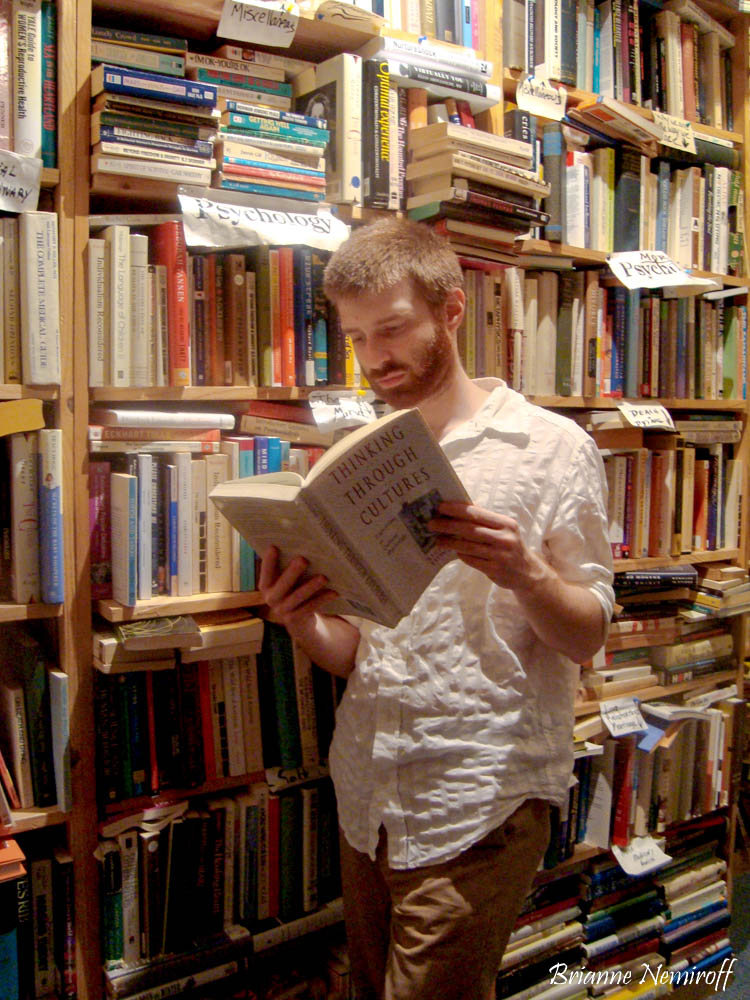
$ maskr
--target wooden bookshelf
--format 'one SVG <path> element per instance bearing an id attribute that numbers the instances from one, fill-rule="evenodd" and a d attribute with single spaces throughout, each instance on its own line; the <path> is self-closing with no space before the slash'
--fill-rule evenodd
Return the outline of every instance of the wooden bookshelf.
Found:
<path id="1" fill-rule="evenodd" d="M 13 837 L 32 831 L 65 824 L 67 817 L 65 813 L 56 807 L 13 810 L 13 827 L 7 827 L 0 823 L 0 836 Z"/>
<path id="2" fill-rule="evenodd" d="M 16 622 L 49 619 L 63 617 L 63 605 L 57 604 L 53 605 L 43 604 L 26 604 L 22 605 L 4 602 L 0 606 L 0 623 Z"/>
<path id="3" fill-rule="evenodd" d="M 95 602 L 95 610 L 103 617 L 111 623 L 141 620 L 154 617 L 250 607 L 260 604 L 260 596 L 258 592 L 220 592 L 182 597 L 161 597 L 140 601 L 133 607 L 122 605 L 112 600 L 99 600 Z"/>
<path id="4" fill-rule="evenodd" d="M 43 387 L 37 387 L 11 383 L 0 384 L 0 400 L 11 400 L 27 398 L 37 398 L 46 401 L 54 401 L 59 399 L 60 393 L 59 388 L 55 386 Z"/>
<path id="5" fill-rule="evenodd" d="M 689 692 L 694 692 L 703 689 L 709 690 L 719 684 L 735 681 L 738 673 L 734 670 L 728 670 L 710 674 L 703 677 L 666 686 L 656 685 L 623 693 L 621 697 L 636 698 L 640 701 L 650 701 L 667 698 Z M 600 701 L 592 699 L 575 703 L 575 717 L 588 715 L 598 712 L 600 708 Z M 648 642 L 648 635 L 644 633 L 644 644 Z"/>

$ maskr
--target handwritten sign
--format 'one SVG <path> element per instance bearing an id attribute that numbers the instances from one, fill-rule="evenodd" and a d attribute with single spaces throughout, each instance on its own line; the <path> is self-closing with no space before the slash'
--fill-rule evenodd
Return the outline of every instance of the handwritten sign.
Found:
<path id="1" fill-rule="evenodd" d="M 674 423 L 669 411 L 662 404 L 650 403 L 632 403 L 625 401 L 618 403 L 618 408 L 628 422 L 633 426 L 649 430 L 664 430 L 671 431 L 675 430 Z"/>
<path id="2" fill-rule="evenodd" d="M 644 874 L 664 866 L 672 860 L 652 837 L 639 837 L 632 840 L 625 848 L 615 845 L 611 845 L 611 850 L 619 864 L 627 874 L 632 876 Z"/>
<path id="3" fill-rule="evenodd" d="M 629 289 L 633 290 L 643 288 L 662 288 L 672 296 L 695 295 L 707 291 L 719 288 L 718 283 L 711 279 L 694 276 L 662 251 L 650 250 L 641 250 L 609 254 L 607 261 L 610 269 L 616 278 Z"/>
<path id="4" fill-rule="evenodd" d="M 632 733 L 643 732 L 647 729 L 647 725 L 640 711 L 637 700 L 625 697 L 600 702 L 600 714 L 611 735 L 615 737 L 627 735 Z"/>
<path id="5" fill-rule="evenodd" d="M 288 0 L 254 0 L 250 2 L 243 0 L 224 0 L 222 12 L 216 35 L 234 40 L 251 42 L 255 45 L 266 45 L 278 47 L 289 47 L 295 37 L 299 16 L 299 10 L 297 4 Z"/>
<path id="6" fill-rule="evenodd" d="M 354 392 L 350 394 L 334 393 L 322 391 L 315 391 L 308 396 L 310 404 L 317 426 L 322 429 L 335 430 L 359 426 L 369 423 L 377 418 L 376 414 L 371 402 L 374 397 L 372 392 L 362 393 Z"/>
<path id="7" fill-rule="evenodd" d="M 250 205 L 215 201 L 211 198 L 180 193 L 179 197 L 187 246 L 218 249 L 241 248 L 260 245 L 299 244 L 322 250 L 334 250 L 349 236 L 349 227 L 325 210 L 310 214 L 279 209 L 268 209 Z"/>
<path id="8" fill-rule="evenodd" d="M 696 153 L 695 135 L 690 122 L 669 115 L 658 111 L 654 111 L 654 122 L 659 132 L 658 141 L 663 145 L 677 149 L 683 152 Z"/>
<path id="9" fill-rule="evenodd" d="M 519 109 L 550 120 L 560 121 L 564 117 L 566 109 L 567 92 L 563 86 L 555 87 L 545 79 L 528 76 L 519 81 L 516 92 L 516 103 Z"/>
<path id="10" fill-rule="evenodd" d="M 0 150 L 0 209 L 13 212 L 36 211 L 38 202 L 42 162 L 39 158 L 22 156 L 7 150 Z"/>

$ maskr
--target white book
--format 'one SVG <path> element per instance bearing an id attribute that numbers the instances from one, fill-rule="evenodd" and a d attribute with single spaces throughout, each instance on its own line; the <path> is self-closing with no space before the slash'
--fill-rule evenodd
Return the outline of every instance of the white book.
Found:
<path id="1" fill-rule="evenodd" d="M 59 303 L 58 224 L 55 212 L 21 212 L 19 219 L 20 303 L 22 364 L 23 382 L 31 384 L 59 384 L 61 379 Z"/>
<path id="2" fill-rule="evenodd" d="M 111 365 L 109 376 L 110 384 L 116 387 L 128 387 L 131 383 L 130 310 L 130 234 L 129 227 L 122 225 L 113 225 L 105 228 L 102 232 L 106 249 L 106 267 L 109 306 L 108 325 L 110 340 L 109 354 Z"/>
<path id="3" fill-rule="evenodd" d="M 228 589 L 238 593 L 241 589 L 240 580 L 240 536 L 238 530 L 230 527 L 230 557 L 231 585 Z M 239 442 L 235 440 L 222 440 L 220 447 L 220 452 L 228 457 L 228 479 L 235 479 L 240 478 L 239 457 Z"/>
<path id="4" fill-rule="evenodd" d="M 209 185 L 211 178 L 211 168 L 148 160 L 95 153 L 91 158 L 92 173 L 100 173 L 142 177 L 170 182 L 200 185 Z"/>
<path id="5" fill-rule="evenodd" d="M 169 366 L 168 359 L 168 305 L 166 265 L 160 264 L 149 264 L 151 300 L 151 327 L 150 370 L 153 380 L 152 384 L 156 386 L 167 386 Z"/>
<path id="6" fill-rule="evenodd" d="M 333 150 L 326 150 L 327 176 L 326 197 L 329 202 L 362 204 L 361 180 L 362 146 L 361 121 L 362 86 L 362 58 L 358 55 L 343 52 L 307 69 L 294 79 L 295 111 L 337 122 Z"/>
<path id="7" fill-rule="evenodd" d="M 126 606 L 135 606 L 137 596 L 137 476 L 122 473 L 112 473 L 110 480 L 110 503 L 112 583 L 112 593 L 115 600 Z"/>
<path id="8" fill-rule="evenodd" d="M 125 965 L 137 965 L 140 961 L 140 900 L 138 866 L 138 836 L 135 828 L 121 833 L 116 837 L 120 852 L 122 887 L 122 921 L 123 943 L 123 961 Z"/>
<path id="9" fill-rule="evenodd" d="M 600 17 L 600 74 L 599 93 L 603 96 L 616 98 L 615 87 L 615 59 L 613 39 L 613 21 L 612 0 L 603 0 L 599 5 Z"/>
<path id="10" fill-rule="evenodd" d="M 95 407 L 91 412 L 91 423 L 106 426 L 139 427 L 187 427 L 199 430 L 210 429 L 233 430 L 235 425 L 235 417 L 228 413 L 193 410 L 180 410 L 172 411 L 155 408 L 146 410 L 111 407 Z"/>
<path id="11" fill-rule="evenodd" d="M 90 387 L 102 387 L 109 383 L 111 368 L 111 361 L 109 353 L 108 300 L 108 287 L 106 263 L 106 246 L 104 238 L 90 237 L 87 244 L 87 307 L 88 329 L 88 362 L 89 368 L 88 383 Z"/>
<path id="12" fill-rule="evenodd" d="M 12 10 L 12 0 L 0 0 L 0 149 L 13 150 L 13 77 Z"/>
<path id="13" fill-rule="evenodd" d="M 269 80 L 284 81 L 286 76 L 284 68 L 270 65 L 261 65 L 253 61 L 241 59 L 231 59 L 216 55 L 192 52 L 188 52 L 185 56 L 185 77 L 194 79 L 196 75 L 193 71 L 200 69 L 216 70 Z"/>
<path id="14" fill-rule="evenodd" d="M 177 537 L 178 541 L 177 558 L 177 596 L 192 596 L 192 510 L 191 493 L 192 489 L 191 454 L 187 452 L 175 452 L 173 457 L 177 472 Z"/>
<path id="15" fill-rule="evenodd" d="M 12 774 L 22 809 L 32 809 L 35 803 L 32 778 L 28 723 L 26 712 L 23 685 L 13 678 L 0 677 L 0 744 L 7 757 L 6 763 Z"/>
<path id="16" fill-rule="evenodd" d="M 559 278 L 557 273 L 552 271 L 540 271 L 538 278 L 537 334 L 536 355 L 536 393 L 540 395 L 555 395 L 557 312 Z"/>
<path id="17" fill-rule="evenodd" d="M 210 496 L 212 490 L 219 484 L 229 480 L 229 458 L 227 454 L 206 455 L 207 469 L 207 493 L 209 497 L 207 507 L 207 588 L 209 593 L 230 591 L 232 587 L 232 574 L 231 557 L 232 553 L 230 524 Z"/>
<path id="18" fill-rule="evenodd" d="M 604 745 L 604 754 L 592 758 L 590 786 L 590 802 L 587 816 L 585 842 L 605 850 L 609 848 L 613 792 L 614 762 L 616 745 L 614 739 L 607 739 Z"/>
<path id="19" fill-rule="evenodd" d="M 210 169 L 216 169 L 216 162 L 214 158 L 206 159 L 149 146 L 145 144 L 139 145 L 108 139 L 102 139 L 95 146 L 93 151 L 95 155 L 101 154 L 107 156 L 111 156 L 144 160 L 152 160 L 157 162 L 185 166 L 199 166 Z"/>
<path id="20" fill-rule="evenodd" d="M 191 499 L 192 521 L 192 588 L 194 594 L 206 592 L 206 516 L 207 503 L 206 482 L 206 467 L 205 460 L 201 458 L 191 461 Z"/>
<path id="21" fill-rule="evenodd" d="M 521 391 L 528 395 L 536 395 L 536 351 L 538 328 L 538 275 L 533 273 L 524 277 L 524 323 L 523 338 L 524 342 L 523 355 L 523 368 L 521 374 Z"/>
<path id="22" fill-rule="evenodd" d="M 221 660 L 226 718 L 229 761 L 229 776 L 234 777 L 245 774 L 245 747 L 243 729 L 242 694 L 239 663 L 236 657 L 230 657 Z"/>
<path id="23" fill-rule="evenodd" d="M 11 434 L 8 439 L 9 445 L 11 496 L 11 592 L 13 601 L 21 605 L 41 600 L 41 587 L 39 553 L 38 432 Z"/>
<path id="24" fill-rule="evenodd" d="M 129 239 L 130 261 L 130 382 L 133 386 L 144 387 L 151 384 L 149 377 L 150 342 L 150 303 L 148 293 L 148 257 L 149 245 L 147 236 L 139 234 L 130 234 Z"/>
<path id="25" fill-rule="evenodd" d="M 4 257 L 4 270 L 2 303 L 4 310 L 4 376 L 6 383 L 20 383 L 22 378 L 21 364 L 20 305 L 19 242 L 18 216 L 9 216 L 0 220 L 0 229 L 3 235 Z"/>
<path id="26" fill-rule="evenodd" d="M 503 48 L 502 52 L 503 66 L 523 70 L 525 65 L 526 44 L 525 40 L 526 20 L 526 6 L 523 0 L 507 0 L 502 6 L 502 38 Z"/>
<path id="27" fill-rule="evenodd" d="M 680 17 L 672 11 L 664 9 L 656 13 L 654 21 L 658 37 L 664 40 L 666 68 L 666 109 L 667 113 L 679 118 L 684 118 L 684 105 L 681 38 L 680 33 Z"/>
<path id="28" fill-rule="evenodd" d="M 136 455 L 137 469 L 137 595 L 139 600 L 149 600 L 152 596 L 152 524 L 151 526 L 153 456 L 147 452 Z"/>
<path id="29" fill-rule="evenodd" d="M 42 122 L 42 11 L 41 0 L 13 0 L 13 8 L 14 94 L 13 106 L 14 110 L 13 126 L 14 148 L 19 155 L 41 158 Z"/>

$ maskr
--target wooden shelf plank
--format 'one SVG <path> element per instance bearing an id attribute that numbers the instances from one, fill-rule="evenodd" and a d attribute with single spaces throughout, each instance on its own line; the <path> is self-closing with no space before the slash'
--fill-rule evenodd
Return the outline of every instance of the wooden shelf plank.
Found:
<path id="1" fill-rule="evenodd" d="M 615 572 L 621 572 L 627 570 L 649 569 L 667 564 L 672 565 L 681 565 L 697 563 L 720 562 L 735 562 L 741 560 L 741 553 L 739 549 L 721 549 L 710 551 L 699 551 L 688 553 L 675 557 L 646 557 L 638 559 L 614 559 L 614 566 Z"/>
<path id="2" fill-rule="evenodd" d="M 718 684 L 737 679 L 737 670 L 727 670 L 710 674 L 703 677 L 667 686 L 656 685 L 651 687 L 624 693 L 623 697 L 634 697 L 642 701 L 647 701 L 665 698 L 688 691 L 696 690 L 702 687 L 711 688 Z M 577 702 L 574 709 L 576 717 L 588 715 L 598 712 L 600 707 L 600 700 L 590 700 L 583 702 Z"/>
<path id="3" fill-rule="evenodd" d="M 215 610 L 257 606 L 261 601 L 259 591 L 250 592 L 221 592 L 180 597 L 165 596 L 139 602 L 135 607 L 124 606 L 113 600 L 103 599 L 94 602 L 94 608 L 102 617 L 111 622 L 131 621 L 168 615 L 189 614 Z"/>
<path id="4" fill-rule="evenodd" d="M 0 605 L 0 622 L 7 622 L 33 620 L 46 619 L 60 617 L 63 611 L 63 604 L 30 604 L 20 605 L 3 601 Z"/>
<path id="5" fill-rule="evenodd" d="M 574 396 L 537 396 L 529 395 L 528 399 L 540 406 L 548 408 L 593 409 L 616 409 L 621 402 L 651 403 L 664 405 L 667 409 L 686 410 L 745 412 L 746 402 L 740 399 L 723 399 L 709 400 L 705 399 L 643 398 L 582 397 Z"/>
<path id="6" fill-rule="evenodd" d="M 88 393 L 92 402 L 144 401 L 157 402 L 190 401 L 220 402 L 242 401 L 254 399 L 291 400 L 307 399 L 312 392 L 323 390 L 327 392 L 345 391 L 349 392 L 353 391 L 352 387 L 326 385 L 314 387 L 217 386 L 157 387 L 128 388 L 110 387 L 91 388 Z"/>
<path id="7" fill-rule="evenodd" d="M 0 836 L 15 836 L 33 830 L 64 824 L 67 818 L 66 814 L 55 806 L 36 809 L 16 810 L 12 811 L 14 823 L 12 827 L 0 825 Z"/>
<path id="8" fill-rule="evenodd" d="M 109 821 L 120 814 L 125 815 L 147 809 L 155 806 L 180 802 L 186 798 L 198 795 L 212 794 L 233 789 L 238 789 L 266 779 L 264 771 L 258 771 L 239 776 L 214 778 L 209 780 L 194 788 L 165 789 L 152 796 L 141 796 L 113 803 L 109 803 L 104 806 L 104 811 Z"/>
<path id="9" fill-rule="evenodd" d="M 0 400 L 11 400 L 27 398 L 37 398 L 50 401 L 59 398 L 60 392 L 58 387 L 54 386 L 44 387 L 37 387 L 8 383 L 4 383 L 0 385 Z"/>

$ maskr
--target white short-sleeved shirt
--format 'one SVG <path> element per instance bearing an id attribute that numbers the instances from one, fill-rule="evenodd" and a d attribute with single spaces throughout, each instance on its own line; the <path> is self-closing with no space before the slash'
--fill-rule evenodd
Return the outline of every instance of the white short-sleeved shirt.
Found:
<path id="1" fill-rule="evenodd" d="M 350 845 L 374 858 L 381 822 L 388 833 L 389 865 L 408 869 L 452 858 L 504 821 L 526 798 L 539 797 L 561 806 L 566 801 L 572 767 L 572 730 L 578 666 L 537 639 L 512 591 L 495 586 L 485 575 L 456 559 L 442 568 L 409 614 L 393 630 L 356 618 L 361 634 L 355 665 L 338 711 L 330 758 L 341 826 Z M 513 517 L 519 524 L 525 543 L 546 558 L 565 580 L 586 586 L 601 601 L 603 618 L 609 622 L 613 608 L 612 563 L 606 517 L 606 486 L 601 459 L 592 439 L 572 421 L 531 404 L 496 378 L 477 381 L 492 392 L 473 418 L 445 435 L 441 444 L 475 504 Z"/>

